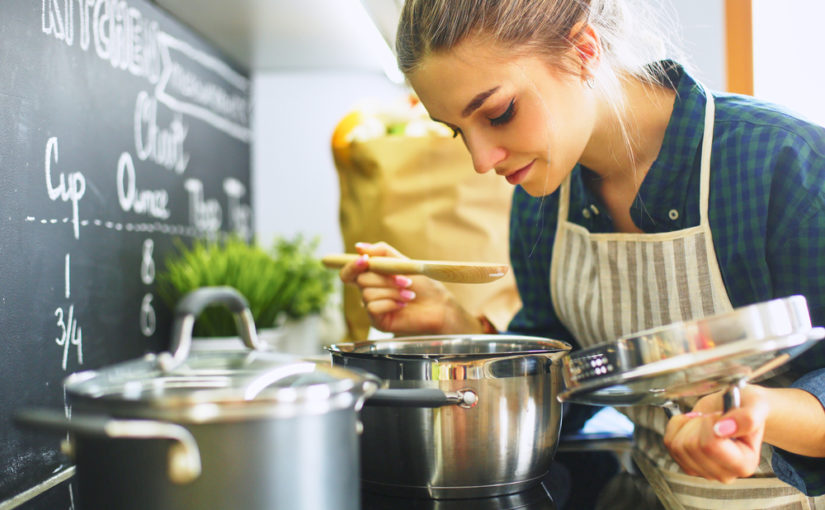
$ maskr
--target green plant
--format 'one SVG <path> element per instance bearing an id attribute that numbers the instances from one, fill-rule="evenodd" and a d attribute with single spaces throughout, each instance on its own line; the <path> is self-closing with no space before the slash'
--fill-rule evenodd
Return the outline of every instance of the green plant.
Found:
<path id="1" fill-rule="evenodd" d="M 179 253 L 166 259 L 164 269 L 158 273 L 158 294 L 167 305 L 174 307 L 181 297 L 191 291 L 204 286 L 232 286 L 247 299 L 258 329 L 274 327 L 285 317 L 298 318 L 321 311 L 333 290 L 335 274 L 327 270 L 314 255 L 319 239 L 308 241 L 301 234 L 291 239 L 277 238 L 270 250 L 265 250 L 256 244 L 234 238 L 213 242 L 195 240 L 190 248 L 178 240 L 176 245 Z M 237 334 L 235 323 L 230 313 L 223 307 L 210 307 L 203 312 L 196 322 L 193 333 L 197 336 L 232 336 Z"/>

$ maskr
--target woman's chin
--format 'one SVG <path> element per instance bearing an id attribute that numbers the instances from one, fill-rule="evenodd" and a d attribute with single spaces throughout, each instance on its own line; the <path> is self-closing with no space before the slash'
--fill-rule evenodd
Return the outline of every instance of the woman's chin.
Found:
<path id="1" fill-rule="evenodd" d="M 548 179 L 543 182 L 533 182 L 533 180 L 527 180 L 519 184 L 526 193 L 533 197 L 538 198 L 547 196 L 553 194 L 560 186 L 561 182 L 555 182 Z"/>

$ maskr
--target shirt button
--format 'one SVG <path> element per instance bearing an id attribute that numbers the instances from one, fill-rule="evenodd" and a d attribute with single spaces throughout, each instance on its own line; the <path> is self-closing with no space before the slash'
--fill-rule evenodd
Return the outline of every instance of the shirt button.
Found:
<path id="1" fill-rule="evenodd" d="M 675 209 L 671 209 L 668 213 L 668 217 L 672 220 L 676 221 L 679 217 L 679 212 Z"/>
<path id="2" fill-rule="evenodd" d="M 591 213 L 589 209 L 586 208 L 582 210 L 582 214 L 585 219 L 590 219 L 591 215 Z"/>
<path id="3" fill-rule="evenodd" d="M 599 210 L 596 206 L 595 204 L 591 204 L 590 207 L 590 208 L 595 215 L 597 215 L 599 214 Z"/>

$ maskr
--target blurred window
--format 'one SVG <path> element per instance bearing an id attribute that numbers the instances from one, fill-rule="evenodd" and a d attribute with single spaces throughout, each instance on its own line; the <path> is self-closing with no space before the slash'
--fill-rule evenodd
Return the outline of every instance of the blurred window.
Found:
<path id="1" fill-rule="evenodd" d="M 825 17 L 825 2 L 821 0 L 752 0 L 753 28 L 753 92 L 756 97 L 781 104 L 817 123 L 825 125 L 825 102 L 822 91 L 825 80 L 825 67 L 820 53 L 822 32 L 822 21 Z"/>

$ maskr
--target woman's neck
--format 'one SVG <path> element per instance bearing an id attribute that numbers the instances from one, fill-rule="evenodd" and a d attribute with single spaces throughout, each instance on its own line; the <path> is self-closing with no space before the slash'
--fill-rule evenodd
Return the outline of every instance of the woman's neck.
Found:
<path id="1" fill-rule="evenodd" d="M 620 108 L 614 108 L 605 100 L 599 106 L 595 129 L 582 155 L 580 163 L 596 173 L 605 185 L 622 187 L 633 186 L 635 195 L 648 170 L 658 156 L 672 112 L 676 93 L 673 89 L 644 83 L 636 79 L 624 81 L 623 91 L 624 103 Z"/>

